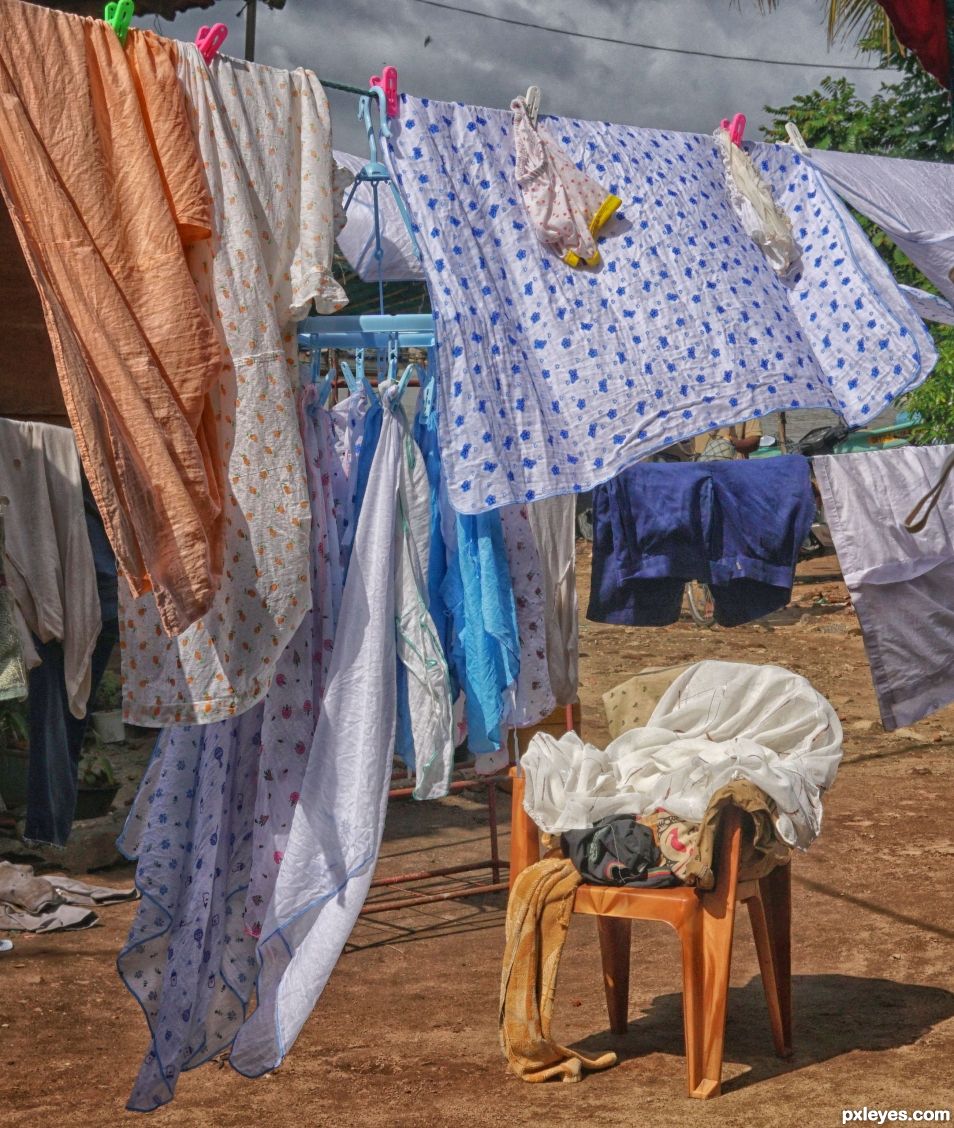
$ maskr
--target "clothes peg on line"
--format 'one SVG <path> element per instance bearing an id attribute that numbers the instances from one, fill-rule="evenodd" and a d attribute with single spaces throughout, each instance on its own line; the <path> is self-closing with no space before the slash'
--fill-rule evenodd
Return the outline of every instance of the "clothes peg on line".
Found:
<path id="1" fill-rule="evenodd" d="M 729 133 L 730 141 L 738 147 L 741 147 L 744 131 L 746 124 L 746 118 L 742 113 L 736 113 L 730 122 L 728 119 L 722 119 L 720 126 Z"/>
<path id="2" fill-rule="evenodd" d="M 195 38 L 195 43 L 208 66 L 228 36 L 228 27 L 222 23 L 218 23 L 211 26 L 201 26 Z"/>
<path id="3" fill-rule="evenodd" d="M 134 0 L 112 0 L 106 4 L 104 14 L 104 21 L 112 27 L 120 42 L 124 46 L 132 18 L 134 14 Z"/>
<path id="4" fill-rule="evenodd" d="M 399 112 L 398 81 L 397 69 L 390 65 L 385 65 L 382 69 L 381 74 L 372 76 L 369 81 L 369 88 L 374 89 L 379 89 L 383 92 L 384 98 L 382 120 L 397 117 Z"/>
<path id="5" fill-rule="evenodd" d="M 802 155 L 809 155 L 809 149 L 799 129 L 795 123 L 788 121 L 785 127 L 786 133 L 789 139 L 789 143 L 796 151 Z"/>
<path id="6" fill-rule="evenodd" d="M 541 100 L 541 95 L 540 88 L 534 84 L 527 88 L 525 99 L 527 107 L 527 115 L 531 125 L 536 128 Z"/>

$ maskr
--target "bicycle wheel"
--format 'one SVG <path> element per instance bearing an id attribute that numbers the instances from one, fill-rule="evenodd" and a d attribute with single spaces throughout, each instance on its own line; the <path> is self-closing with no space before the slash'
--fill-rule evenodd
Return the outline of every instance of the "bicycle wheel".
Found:
<path id="1" fill-rule="evenodd" d="M 714 625 L 714 602 L 709 587 L 705 584 L 694 580 L 688 582 L 686 586 L 686 593 L 690 614 L 696 624 L 703 627 L 708 627 Z"/>

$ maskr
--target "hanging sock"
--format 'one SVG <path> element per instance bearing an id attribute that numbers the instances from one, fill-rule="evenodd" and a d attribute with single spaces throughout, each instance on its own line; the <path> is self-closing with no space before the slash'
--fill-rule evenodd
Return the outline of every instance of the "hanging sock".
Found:
<path id="1" fill-rule="evenodd" d="M 525 98 L 516 98 L 512 103 L 517 182 L 520 186 L 528 217 L 539 240 L 554 249 L 569 266 L 596 266 L 601 262 L 595 236 L 623 202 L 582 172 L 555 144 L 546 131 L 532 125 Z"/>
<path id="2" fill-rule="evenodd" d="M 795 240 L 791 220 L 775 201 L 770 187 L 761 176 L 748 153 L 731 139 L 728 129 L 719 126 L 714 135 L 724 164 L 726 186 L 730 203 L 745 231 L 762 250 L 770 266 L 780 275 L 786 275 L 800 264 L 800 248 Z"/>

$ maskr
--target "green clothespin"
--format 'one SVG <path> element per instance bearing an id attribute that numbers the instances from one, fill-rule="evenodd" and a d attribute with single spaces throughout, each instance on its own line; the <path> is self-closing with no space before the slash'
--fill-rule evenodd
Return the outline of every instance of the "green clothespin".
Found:
<path id="1" fill-rule="evenodd" d="M 132 18 L 134 14 L 134 0 L 113 0 L 105 6 L 104 19 L 113 29 L 119 39 L 120 43 L 124 46 Z"/>

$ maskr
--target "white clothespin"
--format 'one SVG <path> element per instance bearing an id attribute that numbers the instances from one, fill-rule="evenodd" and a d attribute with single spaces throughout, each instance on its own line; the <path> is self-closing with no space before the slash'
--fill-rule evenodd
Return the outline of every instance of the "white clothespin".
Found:
<path id="1" fill-rule="evenodd" d="M 532 85 L 528 88 L 525 99 L 527 106 L 527 111 L 529 120 L 532 126 L 536 128 L 539 111 L 541 96 L 539 87 Z"/>
<path id="2" fill-rule="evenodd" d="M 789 121 L 785 127 L 786 133 L 789 139 L 789 144 L 801 155 L 806 156 L 810 153 L 809 149 L 799 129 L 793 122 Z"/>

